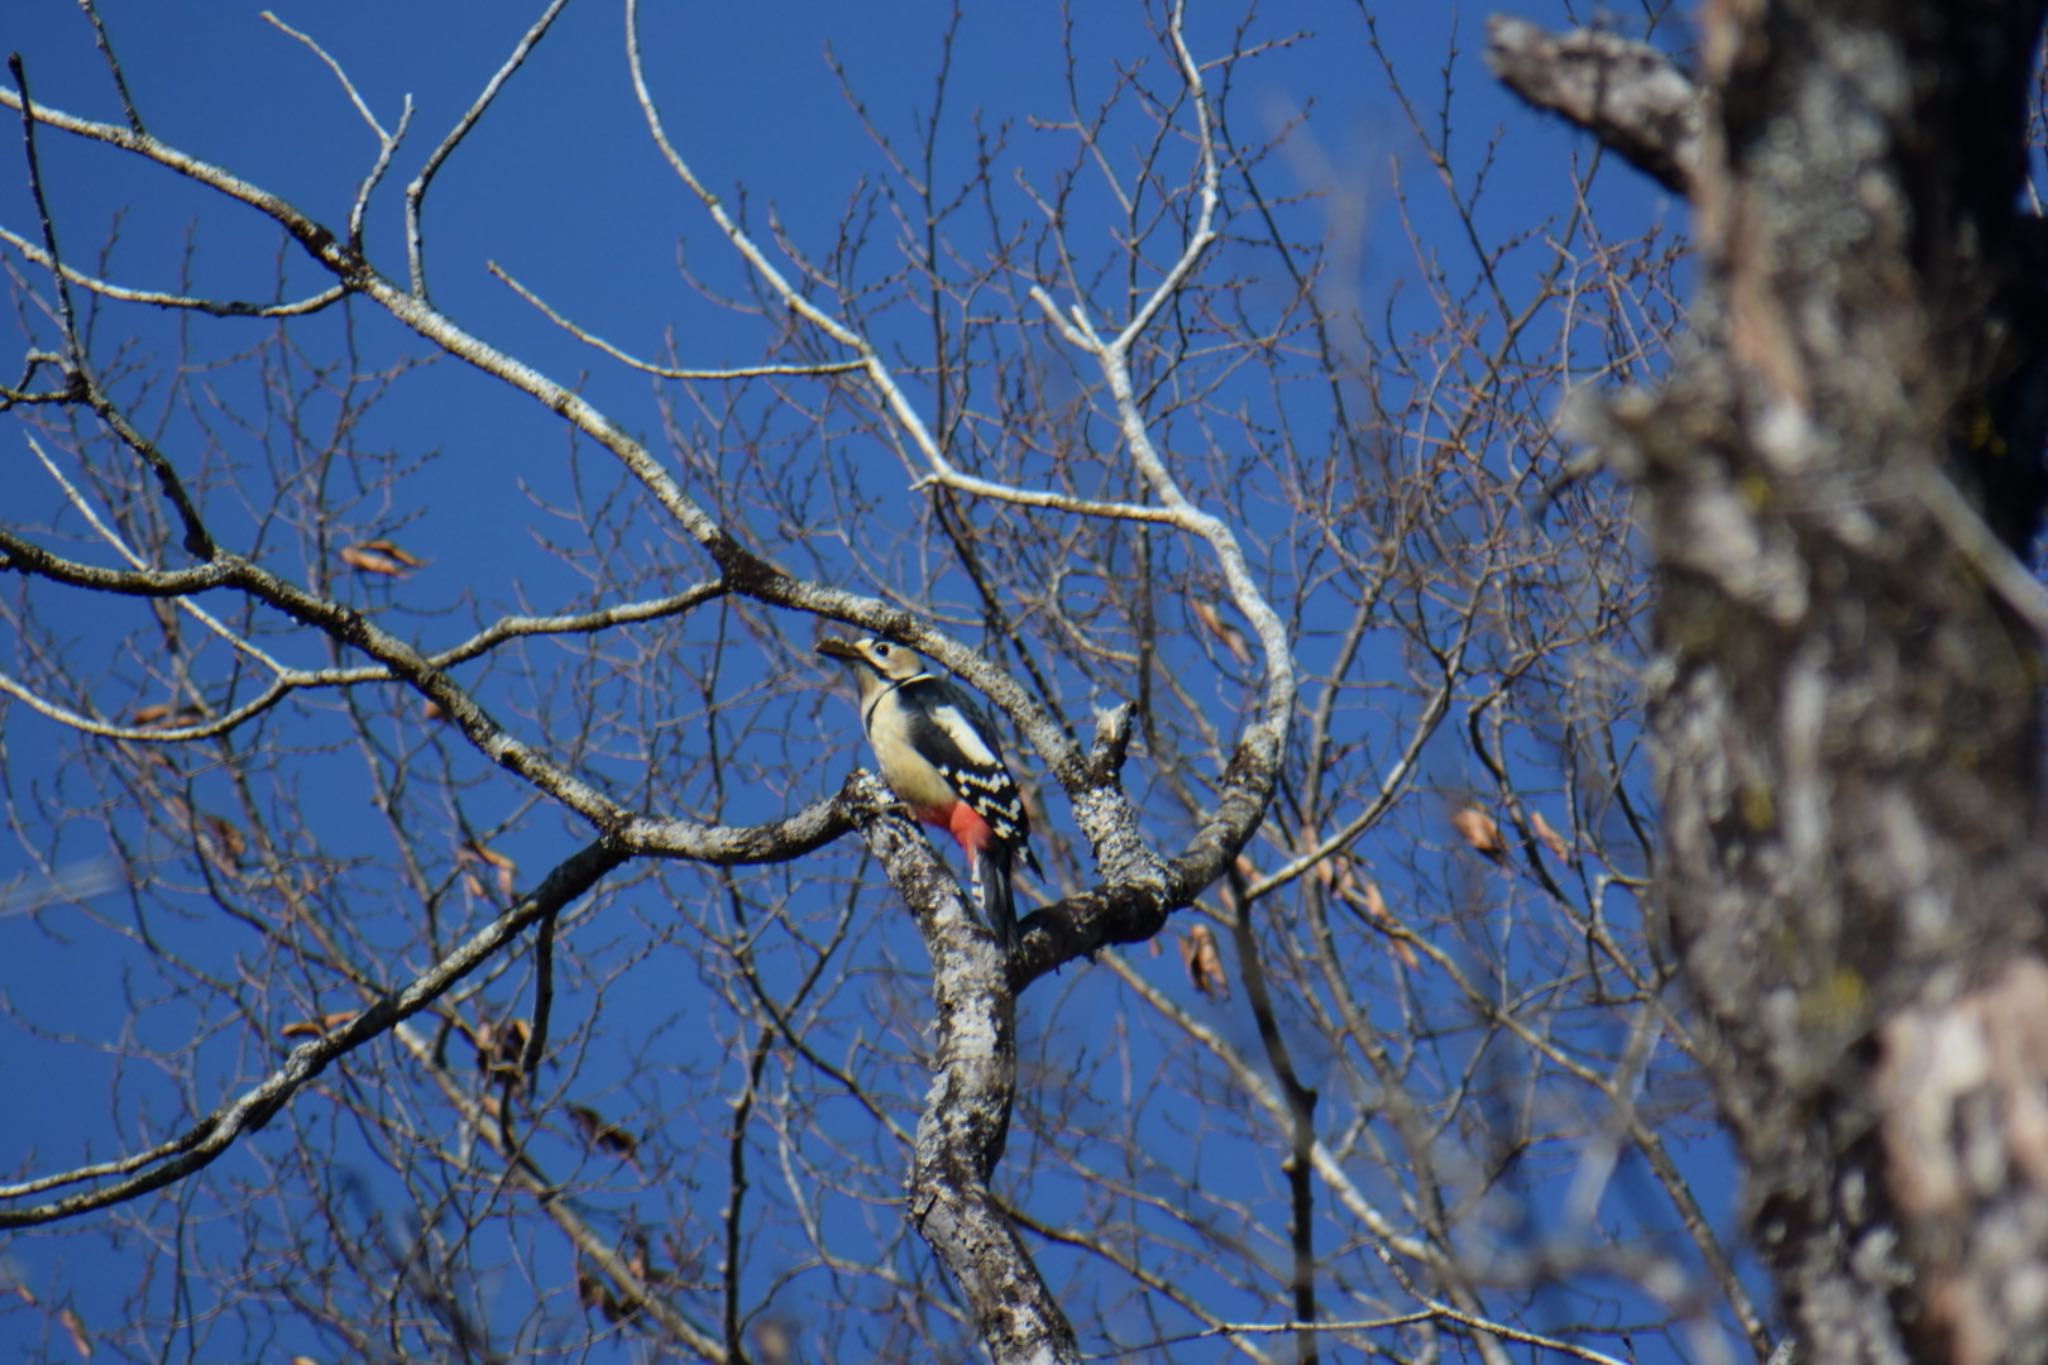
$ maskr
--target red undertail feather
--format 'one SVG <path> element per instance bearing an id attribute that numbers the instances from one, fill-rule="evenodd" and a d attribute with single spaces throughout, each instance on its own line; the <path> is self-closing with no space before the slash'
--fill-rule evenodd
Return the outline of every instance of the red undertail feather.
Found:
<path id="1" fill-rule="evenodd" d="M 931 822 L 950 832 L 965 854 L 971 858 L 989 845 L 994 837 L 991 825 L 967 803 L 960 800 L 948 810 L 941 813 Z"/>

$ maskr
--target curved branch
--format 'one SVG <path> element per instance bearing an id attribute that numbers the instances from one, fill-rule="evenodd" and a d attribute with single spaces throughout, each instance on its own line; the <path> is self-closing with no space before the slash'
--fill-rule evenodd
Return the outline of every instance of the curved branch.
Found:
<path id="1" fill-rule="evenodd" d="M 658 377 L 682 380 L 728 381 L 765 377 L 817 376 L 861 371 L 864 362 L 852 361 L 697 368 L 661 366 L 634 356 L 561 314 L 495 262 L 487 262 L 487 271 L 560 329 L 629 368 Z"/>
<path id="2" fill-rule="evenodd" d="M 1691 196 L 1703 136 L 1703 97 L 1694 82 L 1657 48 L 1613 33 L 1584 28 L 1555 36 L 1526 21 L 1498 15 L 1488 20 L 1486 61 L 1494 76 L 1532 106 L 1553 112 L 1588 132 L 1670 191 Z"/>
<path id="3" fill-rule="evenodd" d="M 245 1135 L 262 1127 L 282 1106 L 337 1059 L 380 1036 L 433 1001 L 489 959 L 528 925 L 570 903 L 626 859 L 626 852 L 614 842 L 599 839 L 559 864 L 534 891 L 400 990 L 364 1010 L 334 1032 L 298 1046 L 262 1082 L 221 1105 L 178 1138 L 119 1162 L 93 1166 L 0 1187 L 0 1201 L 16 1200 L 73 1184 L 115 1176 L 126 1177 L 92 1189 L 28 1207 L 0 1208 L 0 1229 L 49 1223 L 126 1201 L 174 1182 L 210 1164 Z"/>
<path id="4" fill-rule="evenodd" d="M 426 296 L 423 235 L 420 226 L 424 197 L 441 166 L 472 130 L 503 87 L 545 35 L 568 1 L 554 0 L 524 34 L 478 96 L 427 159 L 404 193 L 404 216 L 411 293 L 423 301 Z"/>
<path id="5" fill-rule="evenodd" d="M 259 304 L 235 300 L 215 300 L 119 285 L 53 260 L 45 250 L 0 225 L 0 241 L 5 241 L 26 259 L 42 268 L 61 272 L 64 279 L 104 298 L 164 308 L 196 311 L 219 317 L 285 318 L 312 314 L 343 298 L 348 291 L 340 284 L 298 300 L 276 304 Z"/>
<path id="6" fill-rule="evenodd" d="M 496 954 L 529 925 L 555 915 L 634 854 L 655 854 L 724 863 L 778 862 L 808 852 L 851 828 L 845 792 L 785 820 L 759 826 L 705 828 L 649 818 L 632 821 L 617 837 L 599 838 L 553 868 L 541 885 L 401 989 L 365 1009 L 334 1032 L 295 1048 L 265 1080 L 220 1107 L 175 1139 L 119 1161 L 93 1165 L 0 1187 L 0 1202 L 22 1199 L 65 1186 L 122 1176 L 112 1184 L 26 1208 L 0 1208 L 0 1229 L 52 1222 L 121 1203 L 174 1182 L 210 1164 L 242 1136 L 260 1127 L 332 1062 L 381 1035 L 430 1004 Z M 850 782 L 847 791 L 871 794 Z"/>

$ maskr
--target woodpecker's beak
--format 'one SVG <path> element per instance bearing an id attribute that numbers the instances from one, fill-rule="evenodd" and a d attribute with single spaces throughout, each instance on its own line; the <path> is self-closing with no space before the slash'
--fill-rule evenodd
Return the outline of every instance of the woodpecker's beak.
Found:
<path id="1" fill-rule="evenodd" d="M 816 654 L 844 661 L 859 661 L 862 657 L 851 642 L 833 637 L 825 637 L 816 645 Z"/>

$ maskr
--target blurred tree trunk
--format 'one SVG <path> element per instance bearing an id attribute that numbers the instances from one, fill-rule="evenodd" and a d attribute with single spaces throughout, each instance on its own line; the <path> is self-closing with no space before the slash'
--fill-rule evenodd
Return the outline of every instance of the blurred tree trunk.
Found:
<path id="1" fill-rule="evenodd" d="M 1634 482 L 1661 585 L 1652 704 L 1664 829 L 1658 900 L 1690 994 L 1714 1041 L 1708 1066 L 1748 1169 L 1748 1216 L 1809 1360 L 2048 1359 L 2048 968 L 2042 957 L 2041 589 L 2021 563 L 2039 522 L 2042 389 L 2039 221 L 2024 215 L 2027 115 L 2040 3 L 1780 0 L 1703 6 L 1698 144 L 1638 157 L 1618 132 L 1605 141 L 1693 196 L 1700 259 L 1694 343 L 1661 396 L 1623 395 L 1586 423 L 1611 464 Z M 1596 127 L 1602 111 L 1533 93 L 1497 51 L 1494 64 L 1515 88 Z M 1618 65 L 1613 88 L 1583 85 L 1620 116 L 1638 72 Z"/>

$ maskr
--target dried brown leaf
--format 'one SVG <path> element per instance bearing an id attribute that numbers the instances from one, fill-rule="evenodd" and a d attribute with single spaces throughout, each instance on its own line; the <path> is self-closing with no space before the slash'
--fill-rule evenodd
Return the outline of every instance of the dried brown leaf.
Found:
<path id="1" fill-rule="evenodd" d="M 627 1251 L 626 1262 L 628 1268 L 634 1276 L 644 1282 L 649 1280 L 650 1259 L 648 1238 L 644 1231 L 637 1231 Z"/>
<path id="2" fill-rule="evenodd" d="M 473 838 L 464 843 L 458 851 L 458 861 L 467 863 L 473 860 L 495 869 L 494 881 L 502 899 L 511 899 L 516 877 L 516 862 L 508 856 L 494 850 Z M 479 888 L 472 892 L 480 897 L 483 893 Z M 480 888 L 474 877 L 469 881 Z"/>
<path id="3" fill-rule="evenodd" d="M 627 1131 L 607 1122 L 599 1111 L 587 1105 L 572 1104 L 566 1108 L 584 1141 L 613 1155 L 631 1160 L 637 1153 L 638 1139 Z"/>
<path id="4" fill-rule="evenodd" d="M 751 1332 L 755 1357 L 763 1365 L 788 1365 L 794 1357 L 794 1340 L 787 1325 L 775 1319 L 759 1319 L 752 1325 Z"/>
<path id="5" fill-rule="evenodd" d="M 1531 812 L 1531 827 L 1537 838 L 1559 861 L 1568 863 L 1573 860 L 1571 846 L 1561 834 L 1551 826 L 1540 812 Z"/>
<path id="6" fill-rule="evenodd" d="M 516 863 L 509 856 L 496 851 L 472 838 L 464 845 L 482 861 L 496 868 L 507 869 L 514 867 Z"/>
<path id="7" fill-rule="evenodd" d="M 515 1017 L 500 1024 L 486 1021 L 475 1027 L 472 1035 L 478 1054 L 478 1066 L 492 1076 L 516 1089 L 524 1085 L 524 1053 L 531 1035 L 530 1023 L 522 1017 Z"/>
<path id="8" fill-rule="evenodd" d="M 1380 887 L 1373 879 L 1364 878 L 1361 886 L 1347 890 L 1346 900 L 1358 906 L 1374 921 L 1392 930 L 1399 930 L 1400 926 L 1392 915 Z M 1401 937 L 1390 937 L 1391 950 L 1404 967 L 1413 972 L 1419 965 L 1419 959 L 1413 947 Z"/>
<path id="9" fill-rule="evenodd" d="M 1507 847 L 1496 821 L 1487 813 L 1476 806 L 1465 806 L 1451 815 L 1451 823 L 1458 833 L 1471 848 L 1484 855 L 1497 860 L 1505 855 Z"/>
<path id="10" fill-rule="evenodd" d="M 281 1036 L 288 1038 L 301 1037 L 320 1037 L 347 1023 L 356 1017 L 356 1011 L 350 1010 L 331 1011 L 315 1018 L 301 1020 L 286 1024 L 280 1030 Z"/>
<path id="11" fill-rule="evenodd" d="M 1214 602 L 1203 598 L 1195 598 L 1190 600 L 1190 610 L 1200 624 L 1218 640 L 1239 664 L 1248 667 L 1253 663 L 1254 657 L 1243 631 L 1223 618 Z"/>
<path id="12" fill-rule="evenodd" d="M 137 708 L 128 715 L 128 723 L 139 728 L 166 729 L 195 724 L 208 720 L 208 712 L 192 703 L 175 707 L 168 703 L 158 703 Z"/>
<path id="13" fill-rule="evenodd" d="M 1193 986 L 1199 993 L 1221 1000 L 1229 999 L 1230 990 L 1214 933 L 1208 925 L 1198 922 L 1191 925 L 1178 943 L 1181 960 Z"/>
<path id="14" fill-rule="evenodd" d="M 89 1360 L 93 1354 L 92 1346 L 79 1316 L 73 1308 L 66 1307 L 58 1311 L 57 1319 L 67 1332 L 72 1348 L 81 1359 Z"/>
<path id="15" fill-rule="evenodd" d="M 1381 889 L 1375 881 L 1368 879 L 1364 883 L 1362 902 L 1367 914 L 1376 921 L 1389 926 L 1393 925 L 1394 921 Z"/>
<path id="16" fill-rule="evenodd" d="M 599 1276 L 585 1267 L 579 1260 L 575 1277 L 575 1291 L 578 1302 L 586 1311 L 596 1308 L 603 1310 L 608 1318 L 613 1317 L 616 1308 L 612 1305 L 609 1288 Z"/>
<path id="17" fill-rule="evenodd" d="M 216 860 L 232 869 L 243 865 L 247 847 L 246 837 L 237 825 L 217 815 L 208 815 L 204 822 L 216 853 Z"/>
<path id="18" fill-rule="evenodd" d="M 525 1017 L 514 1017 L 505 1024 L 498 1034 L 496 1054 L 499 1060 L 516 1062 L 522 1057 L 531 1037 L 531 1024 Z"/>
<path id="19" fill-rule="evenodd" d="M 360 542 L 360 548 L 382 554 L 409 568 L 423 567 L 426 562 L 405 550 L 390 539 L 380 537 Z"/>
<path id="20" fill-rule="evenodd" d="M 407 571 L 402 563 L 381 551 L 361 545 L 349 545 L 341 548 L 337 554 L 344 564 L 361 572 L 385 576 L 403 576 Z"/>

